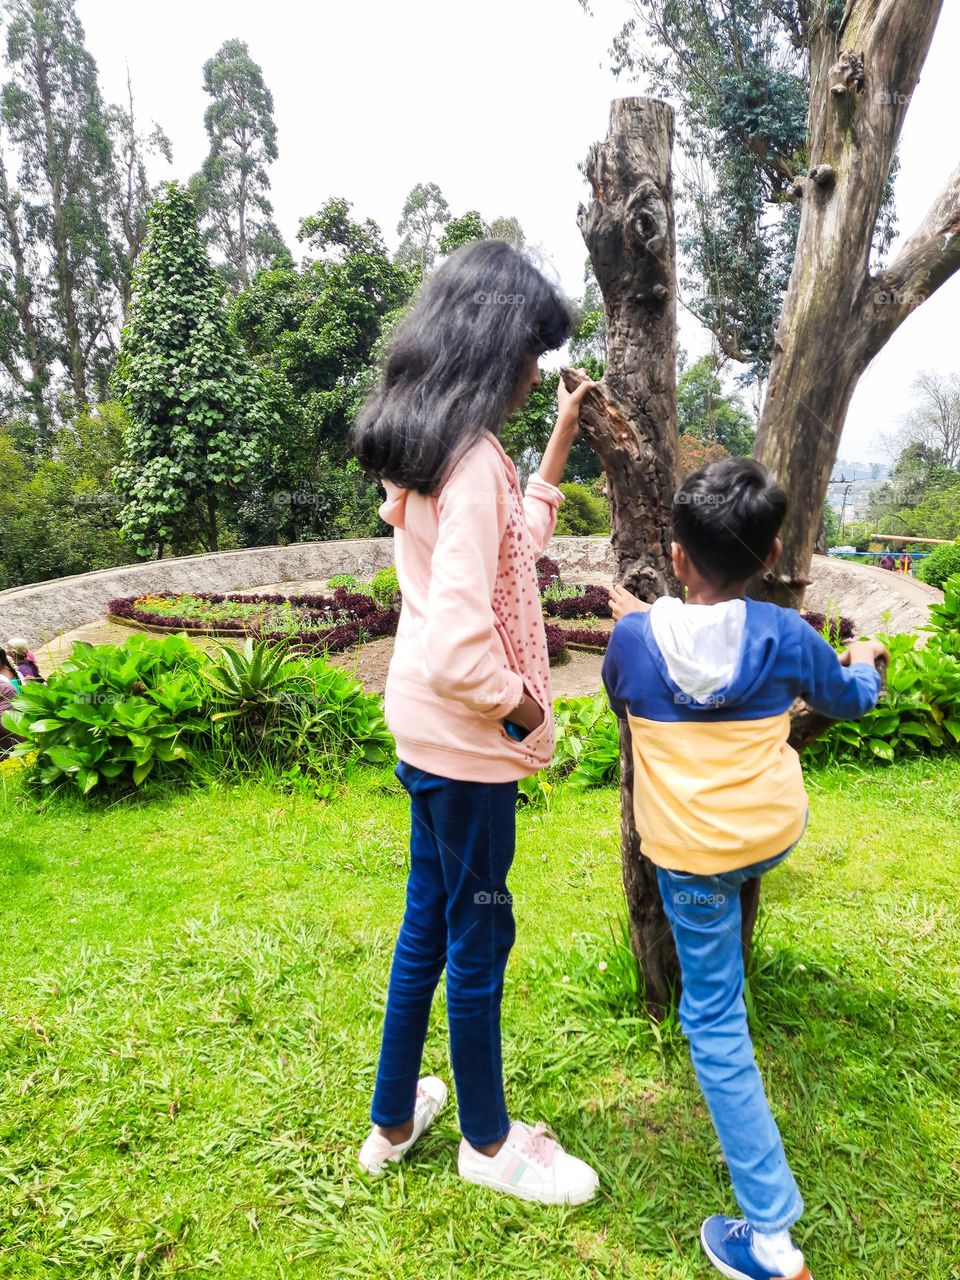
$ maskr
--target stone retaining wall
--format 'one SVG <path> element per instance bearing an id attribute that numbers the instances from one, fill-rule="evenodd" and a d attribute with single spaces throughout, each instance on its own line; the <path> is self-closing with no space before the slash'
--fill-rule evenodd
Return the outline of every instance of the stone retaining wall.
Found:
<path id="1" fill-rule="evenodd" d="M 237 591 L 322 580 L 343 572 L 365 579 L 393 562 L 392 538 L 303 543 L 282 547 L 257 548 L 147 562 L 0 591 L 0 644 L 11 635 L 23 634 L 36 646 L 104 617 L 109 599 L 148 592 Z M 942 598 L 942 593 L 919 582 L 877 568 L 816 556 L 812 571 L 814 582 L 807 595 L 807 607 L 823 612 L 830 608 L 852 618 L 862 633 L 911 631 L 925 625 L 928 605 Z M 557 561 L 563 575 L 571 581 L 610 583 L 616 566 L 607 538 L 557 537 L 546 552 Z"/>

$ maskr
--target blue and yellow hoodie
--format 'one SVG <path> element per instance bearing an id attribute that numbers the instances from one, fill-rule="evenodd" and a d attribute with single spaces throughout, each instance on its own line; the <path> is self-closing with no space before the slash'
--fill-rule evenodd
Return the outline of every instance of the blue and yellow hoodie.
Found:
<path id="1" fill-rule="evenodd" d="M 635 818 L 645 855 L 662 867 L 699 874 L 717 874 L 776 856 L 800 839 L 806 822 L 807 802 L 798 755 L 788 744 L 791 705 L 799 696 L 819 712 L 835 719 L 859 718 L 876 704 L 881 688 L 880 674 L 868 663 L 842 667 L 834 650 L 796 611 L 747 599 L 711 605 L 688 605 L 674 598 L 661 598 L 649 612 L 627 614 L 613 629 L 603 667 L 603 679 L 614 712 L 629 723 L 633 749 Z"/>

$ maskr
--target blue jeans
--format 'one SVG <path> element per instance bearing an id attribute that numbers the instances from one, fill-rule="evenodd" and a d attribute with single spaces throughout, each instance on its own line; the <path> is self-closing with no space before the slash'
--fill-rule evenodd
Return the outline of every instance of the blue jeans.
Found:
<path id="1" fill-rule="evenodd" d="M 505 880 L 514 857 L 517 784 L 457 781 L 430 774 L 401 762 L 395 772 L 411 797 L 410 865 L 405 912 L 393 958 L 379 1065 L 371 1113 L 375 1125 L 397 1127 L 412 1118 L 433 993 L 446 965 L 447 1016 L 461 1130 L 470 1145 L 482 1146 L 505 1138 L 510 1126 L 503 1091 L 500 1019 L 504 972 L 515 935 L 512 901 Z"/>
<path id="2" fill-rule="evenodd" d="M 768 1103 L 752 1046 L 743 996 L 744 976 L 742 953 L 740 888 L 746 881 L 760 876 L 786 858 L 790 851 L 747 867 L 713 876 L 696 875 L 657 868 L 660 892 L 678 951 L 683 987 L 680 1005 L 681 1026 L 689 1042 L 692 1061 L 729 1169 L 736 1197 L 747 1220 L 758 1230 L 771 1232 L 788 1227 L 802 1215 L 803 1202 L 787 1161 L 779 1132 Z"/>

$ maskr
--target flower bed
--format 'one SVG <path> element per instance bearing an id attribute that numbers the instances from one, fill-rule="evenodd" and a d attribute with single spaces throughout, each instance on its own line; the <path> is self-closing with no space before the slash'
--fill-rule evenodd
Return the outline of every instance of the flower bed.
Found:
<path id="1" fill-rule="evenodd" d="M 272 641 L 290 641 L 295 648 L 323 648 L 332 652 L 345 650 L 375 637 L 395 634 L 399 612 L 394 609 L 381 609 L 369 595 L 339 589 L 330 596 L 308 595 L 198 593 L 191 595 L 160 594 L 112 600 L 107 607 L 110 620 L 153 630 L 224 636 L 251 635 Z"/>
<path id="2" fill-rule="evenodd" d="M 182 594 L 163 593 L 111 600 L 107 612 L 112 621 L 156 631 L 221 636 L 252 635 L 273 641 L 289 641 L 296 649 L 324 649 L 336 653 L 380 636 L 395 635 L 400 609 L 383 607 L 369 594 L 339 586 L 331 595 L 233 594 L 204 593 Z M 557 563 L 544 556 L 536 565 L 543 607 L 549 660 L 552 665 L 566 661 L 571 648 L 603 653 L 609 640 L 609 630 L 561 627 L 548 620 L 611 619 L 607 588 L 598 585 L 564 588 Z M 848 618 L 829 618 L 832 642 L 841 643 L 853 637 L 854 625 Z M 823 634 L 829 622 L 825 615 L 809 612 L 802 616 Z"/>

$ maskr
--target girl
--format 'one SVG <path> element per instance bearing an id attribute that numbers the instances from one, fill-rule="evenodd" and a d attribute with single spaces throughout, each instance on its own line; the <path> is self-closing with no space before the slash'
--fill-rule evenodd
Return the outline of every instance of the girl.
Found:
<path id="1" fill-rule="evenodd" d="M 418 1080 L 432 996 L 446 966 L 448 1021 L 461 1131 L 458 1171 L 468 1181 L 544 1203 L 581 1203 L 593 1197 L 599 1182 L 593 1169 L 564 1151 L 543 1125 L 512 1124 L 505 1106 L 501 1061 L 500 1010 L 505 966 L 514 938 L 514 919 L 506 879 L 514 854 L 517 780 L 550 763 L 554 742 L 548 659 L 535 564 L 554 529 L 562 473 L 578 429 L 579 405 L 591 382 L 570 396 L 560 384 L 558 419 L 540 466 L 522 494 L 514 466 L 497 438 L 502 425 L 540 382 L 538 356 L 566 342 L 570 320 L 560 297 L 543 276 L 507 243 L 484 241 L 457 249 L 432 276 L 390 343 L 381 387 L 360 413 L 351 444 L 363 466 L 382 480 L 387 496 L 380 515 L 393 526 L 402 608 L 385 694 L 386 717 L 397 741 L 398 775 L 411 798 L 410 865 L 405 913 L 395 950 L 371 1117 L 375 1126 L 359 1153 L 360 1167 L 373 1174 L 402 1157 L 428 1128 L 446 1101 L 447 1089 L 435 1076 Z"/>

